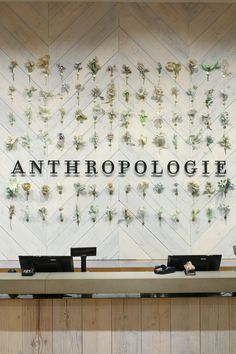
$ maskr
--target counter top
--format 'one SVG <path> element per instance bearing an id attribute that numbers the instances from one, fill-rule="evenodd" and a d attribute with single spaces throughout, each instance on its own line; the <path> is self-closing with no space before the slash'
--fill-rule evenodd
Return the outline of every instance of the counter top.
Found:
<path id="1" fill-rule="evenodd" d="M 152 272 L 107 272 L 65 273 L 38 273 L 30 277 L 22 277 L 20 273 L 0 273 L 0 294 L 88 294 L 126 294 L 149 293 L 199 293 L 230 292 L 236 292 L 236 271 L 219 271 L 217 272 L 197 272 L 196 276 L 185 276 L 183 272 L 178 272 L 166 275 L 157 275 Z"/>

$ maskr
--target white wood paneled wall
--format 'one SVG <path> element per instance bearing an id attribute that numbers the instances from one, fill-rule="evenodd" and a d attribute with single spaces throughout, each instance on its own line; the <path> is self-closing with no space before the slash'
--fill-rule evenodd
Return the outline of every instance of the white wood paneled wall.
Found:
<path id="1" fill-rule="evenodd" d="M 233 192 L 226 200 L 232 210 L 226 225 L 217 209 L 220 202 L 218 197 L 208 198 L 202 195 L 194 201 L 187 190 L 187 183 L 191 180 L 181 171 L 175 180 L 166 174 L 160 179 L 150 177 L 150 172 L 145 178 L 136 177 L 132 171 L 124 178 L 117 177 L 117 171 L 111 179 L 101 175 L 95 178 L 81 178 L 86 184 L 97 183 L 99 196 L 94 202 L 89 196 L 79 198 L 81 221 L 79 227 L 73 219 L 76 201 L 73 185 L 77 178 L 63 178 L 63 173 L 57 178 L 50 177 L 46 168 L 43 176 L 32 178 L 18 178 L 21 183 L 29 180 L 33 189 L 29 199 L 30 213 L 30 223 L 25 222 L 23 210 L 26 203 L 23 192 L 14 203 L 17 209 L 10 229 L 8 217 L 8 206 L 13 203 L 5 198 L 5 188 L 16 160 L 20 159 L 27 168 L 29 159 L 61 159 L 80 159 L 82 164 L 85 159 L 93 159 L 97 161 L 127 159 L 133 162 L 141 158 L 145 160 L 160 159 L 164 166 L 169 160 L 176 159 L 182 164 L 190 158 L 196 160 L 200 169 L 202 160 L 225 159 L 224 153 L 217 143 L 223 132 L 218 120 L 222 109 L 219 98 L 219 91 L 226 88 L 229 93 L 227 108 L 231 121 L 226 133 L 231 137 L 232 149 L 226 154 L 228 174 L 235 182 L 236 132 L 235 124 L 236 22 L 236 4 L 168 4 L 62 3 L 0 3 L 0 107 L 1 111 L 0 132 L 1 139 L 0 204 L 0 259 L 17 259 L 18 254 L 68 254 L 71 246 L 98 246 L 98 258 L 143 259 L 164 258 L 173 253 L 222 253 L 225 258 L 233 258 L 232 246 L 235 242 L 236 225 L 235 220 L 236 205 Z M 107 65 L 116 64 L 118 68 L 114 78 L 118 93 L 114 108 L 118 113 L 129 106 L 134 113 L 130 130 L 136 143 L 141 133 L 147 135 L 148 142 L 145 148 L 127 146 L 121 142 L 122 129 L 117 118 L 113 126 L 114 139 L 111 150 L 106 140 L 109 124 L 106 115 L 99 120 L 97 128 L 101 143 L 95 153 L 89 140 L 93 132 L 92 112 L 93 102 L 90 91 L 95 86 L 86 69 L 87 62 L 97 56 L 102 67 L 95 83 L 105 92 L 110 79 L 106 71 Z M 29 85 L 24 65 L 28 59 L 36 60 L 48 52 L 51 57 L 51 74 L 47 87 L 55 94 L 60 91 L 60 78 L 56 66 L 58 62 L 67 68 L 63 79 L 73 88 L 63 100 L 53 98 L 49 105 L 52 113 L 48 123 L 48 129 L 51 140 L 46 156 L 43 152 L 42 144 L 37 137 L 38 132 L 44 125 L 37 115 L 39 103 L 37 92 L 31 104 L 34 115 L 32 126 L 28 129 L 23 113 L 28 104 L 22 90 Z M 185 121 L 175 130 L 171 122 L 171 114 L 175 109 L 170 91 L 175 84 L 173 78 L 165 71 L 160 82 L 165 94 L 164 101 L 165 122 L 162 130 L 166 136 L 168 148 L 159 152 L 153 144 L 156 104 L 149 98 L 157 81 L 156 64 L 160 62 L 165 65 L 168 61 L 181 62 L 183 69 L 177 82 L 179 93 L 178 111 L 182 112 Z M 185 142 L 190 130 L 186 113 L 189 108 L 189 102 L 185 92 L 193 83 L 199 87 L 195 103 L 198 113 L 193 131 L 197 133 L 202 126 L 200 116 L 204 109 L 204 92 L 211 88 L 215 88 L 215 97 L 211 113 L 213 121 L 212 127 L 215 140 L 211 153 L 205 145 L 193 152 Z M 220 72 L 212 74 L 208 83 L 204 73 L 200 69 L 191 82 L 185 66 L 189 58 L 194 58 L 200 63 L 210 63 L 227 59 L 233 74 L 223 79 Z M 76 74 L 73 68 L 74 63 L 82 61 L 84 66 L 79 79 L 86 86 L 81 95 L 80 108 L 91 118 L 79 127 L 74 118 L 77 102 L 74 87 L 76 83 Z M 136 69 L 137 61 L 143 62 L 150 70 L 145 84 L 149 97 L 144 105 L 139 104 L 135 98 L 135 93 L 142 84 Z M 19 142 L 16 151 L 7 152 L 3 141 L 11 133 L 19 138 L 27 132 L 34 141 L 31 150 L 24 149 Z M 147 214 L 144 227 L 136 218 L 128 227 L 117 221 L 126 205 L 135 216 L 139 207 L 144 206 Z M 129 79 L 130 101 L 127 106 L 122 96 L 125 84 L 119 70 L 124 63 L 130 66 L 133 73 Z M 12 82 L 8 67 L 10 60 L 17 60 L 19 67 L 15 72 L 15 84 L 17 91 L 12 105 L 7 92 Z M 83 135 L 86 144 L 82 152 L 76 152 L 71 140 L 76 131 Z M 45 81 L 36 69 L 32 76 L 32 83 L 38 90 L 45 89 Z M 106 205 L 115 206 L 117 214 L 111 224 L 104 219 Z M 144 200 L 136 189 L 137 183 L 146 179 L 150 185 Z M 47 182 L 52 189 L 47 203 L 40 197 L 40 186 Z M 98 220 L 93 224 L 89 218 L 88 211 L 91 204 L 99 206 Z M 48 222 L 42 223 L 37 211 L 42 204 L 48 207 Z M 66 143 L 63 152 L 56 148 L 57 135 L 61 132 L 65 133 Z M 143 106 L 149 117 L 146 126 L 142 128 L 137 115 Z M 209 226 L 205 211 L 210 205 L 215 209 L 216 217 Z M 158 197 L 151 189 L 158 182 L 162 182 L 165 187 L 164 193 Z M 155 215 L 160 206 L 164 208 L 165 221 L 160 226 Z M 179 224 L 174 224 L 170 217 L 177 207 L 181 211 Z M 111 181 L 115 184 L 115 194 L 110 198 L 106 190 L 106 184 Z M 200 213 L 196 223 L 191 222 L 191 208 L 200 208 Z M 65 190 L 61 199 L 56 190 L 56 182 L 61 180 Z M 60 125 L 59 109 L 63 106 L 66 112 L 64 126 Z M 134 187 L 127 200 L 123 187 L 129 182 Z M 8 113 L 12 110 L 17 118 L 12 128 L 8 121 Z M 178 134 L 179 147 L 176 152 L 172 145 L 172 136 Z M 176 180 L 180 186 L 179 197 L 175 198 L 172 189 Z M 200 182 L 202 193 L 206 179 L 199 175 L 192 180 Z M 60 224 L 58 210 L 60 206 L 64 207 L 64 222 Z M 209 180 L 217 184 L 213 170 Z"/>

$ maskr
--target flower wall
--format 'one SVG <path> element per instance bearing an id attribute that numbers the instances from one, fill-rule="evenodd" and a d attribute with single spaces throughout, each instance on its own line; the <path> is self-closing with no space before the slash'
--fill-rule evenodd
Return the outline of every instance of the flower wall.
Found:
<path id="1" fill-rule="evenodd" d="M 236 6 L 231 4 L 141 4 L 29 3 L 11 4 L 1 3 L 0 8 L 1 23 L 0 54 L 1 164 L 0 183 L 1 187 L 0 260 L 17 259 L 18 254 L 68 254 L 71 246 L 98 246 L 98 258 L 129 259 L 165 259 L 168 254 L 199 253 L 222 253 L 224 258 L 233 258 L 232 246 L 235 242 L 235 172 L 235 87 L 236 67 L 235 56 Z M 86 161 L 96 161 L 97 176 L 86 176 Z M 147 164 L 147 173 L 139 175 L 133 170 L 140 159 Z M 183 170 L 187 160 L 194 160 L 196 171 L 192 176 Z M 216 177 L 216 161 L 226 161 L 226 173 Z M 105 175 L 102 164 L 107 160 L 113 161 L 115 169 L 113 173 Z M 168 163 L 177 160 L 181 170 L 174 174 L 168 173 Z M 68 164 L 73 171 L 74 160 L 79 160 L 78 168 L 79 176 L 67 175 Z M 17 161 L 21 164 L 15 172 L 22 168 L 26 175 L 11 175 Z M 32 161 L 36 161 L 42 172 L 32 174 Z M 61 162 L 55 167 L 58 176 L 52 176 L 52 160 Z M 153 160 L 158 161 L 157 170 L 164 173 L 153 175 Z M 129 161 L 124 163 L 125 175 L 120 175 L 120 161 Z"/>

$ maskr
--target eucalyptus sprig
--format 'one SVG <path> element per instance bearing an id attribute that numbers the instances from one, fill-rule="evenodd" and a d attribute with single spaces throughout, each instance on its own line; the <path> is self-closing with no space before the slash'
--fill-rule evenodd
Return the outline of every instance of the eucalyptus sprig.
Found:
<path id="1" fill-rule="evenodd" d="M 208 198 L 212 197 L 214 195 L 215 191 L 215 189 L 212 183 L 210 182 L 206 182 L 205 184 L 205 188 L 203 194 L 208 196 Z"/>
<path id="2" fill-rule="evenodd" d="M 139 62 L 137 64 L 137 69 L 142 80 L 143 80 L 143 85 L 145 82 L 147 73 L 149 73 L 149 69 L 145 67 L 143 63 Z"/>
<path id="3" fill-rule="evenodd" d="M 226 153 L 228 152 L 226 151 L 231 149 L 231 145 L 229 137 L 224 134 L 223 135 L 219 141 L 218 140 L 218 144 L 224 149 L 225 155 Z"/>
<path id="4" fill-rule="evenodd" d="M 205 139 L 206 143 L 206 145 L 209 149 L 211 152 L 211 146 L 214 142 L 214 138 L 210 135 L 207 135 Z"/>
<path id="5" fill-rule="evenodd" d="M 92 75 L 93 81 L 95 81 L 97 74 L 99 71 L 100 69 L 101 71 L 101 67 L 100 65 L 97 57 L 94 58 L 88 62 L 87 67 L 88 68 L 91 75 Z"/>
<path id="6" fill-rule="evenodd" d="M 187 186 L 188 188 L 188 190 L 191 194 L 193 198 L 198 197 L 199 197 L 200 193 L 200 187 L 198 183 L 194 182 L 189 182 Z"/>
<path id="7" fill-rule="evenodd" d="M 167 65 L 165 66 L 166 70 L 174 75 L 174 76 L 175 81 L 178 77 L 180 73 L 182 67 L 180 63 L 171 62 L 167 62 Z"/>
<path id="8" fill-rule="evenodd" d="M 218 183 L 218 193 L 220 193 L 220 195 L 226 197 L 229 192 L 234 190 L 235 189 L 235 185 L 234 184 L 231 180 L 230 178 L 226 178 L 228 179 L 220 180 Z"/>
<path id="9" fill-rule="evenodd" d="M 217 60 L 217 62 L 216 62 L 212 64 L 201 64 L 201 66 L 202 70 L 206 72 L 207 77 L 207 81 L 209 81 L 210 74 L 220 69 L 220 65 Z"/>
<path id="10" fill-rule="evenodd" d="M 199 146 L 202 142 L 202 130 L 201 130 L 196 134 L 190 134 L 187 141 L 186 140 L 187 144 L 191 145 L 192 149 L 194 150 L 198 149 Z"/>
<path id="11" fill-rule="evenodd" d="M 90 139 L 91 144 L 92 143 L 95 150 L 98 148 L 99 141 L 99 137 L 97 133 L 95 131 Z"/>
<path id="12" fill-rule="evenodd" d="M 126 85 L 128 85 L 129 76 L 132 74 L 132 71 L 130 67 L 124 64 L 123 63 L 122 70 L 122 74 L 126 76 L 125 77 Z"/>

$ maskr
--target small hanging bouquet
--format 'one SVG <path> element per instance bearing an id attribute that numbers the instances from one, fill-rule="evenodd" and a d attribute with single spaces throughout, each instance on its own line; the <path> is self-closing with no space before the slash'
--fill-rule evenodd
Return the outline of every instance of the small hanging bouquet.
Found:
<path id="1" fill-rule="evenodd" d="M 81 182 L 77 182 L 75 183 L 74 184 L 74 188 L 76 195 L 77 199 L 80 195 L 85 195 L 86 193 L 86 185 L 79 183 Z"/>
<path id="2" fill-rule="evenodd" d="M 35 68 L 35 62 L 31 60 L 28 60 L 24 65 L 27 72 L 28 77 L 29 81 L 30 84 L 31 81 L 31 77 L 33 72 Z"/>
<path id="3" fill-rule="evenodd" d="M 180 73 L 181 69 L 182 68 L 180 63 L 171 62 L 167 62 L 167 65 L 165 66 L 166 70 L 174 75 L 174 76 L 175 81 L 178 77 Z"/>
<path id="4" fill-rule="evenodd" d="M 95 131 L 94 133 L 90 139 L 90 141 L 93 145 L 95 151 L 98 147 L 99 141 L 99 137 L 97 133 Z"/>
<path id="5" fill-rule="evenodd" d="M 152 94 L 151 99 L 155 101 L 158 105 L 159 106 L 159 110 L 161 110 L 161 108 L 163 101 L 164 93 L 162 89 L 163 88 L 157 87 L 155 86 Z"/>
<path id="6" fill-rule="evenodd" d="M 178 101 L 179 89 L 176 87 L 172 87 L 171 90 L 171 94 L 174 98 L 174 102 L 175 106 L 177 105 Z"/>
<path id="7" fill-rule="evenodd" d="M 153 143 L 159 150 L 167 148 L 166 145 L 166 140 L 165 136 L 161 131 L 160 133 L 155 135 L 153 139 Z"/>
<path id="8" fill-rule="evenodd" d="M 226 151 L 231 149 L 231 145 L 229 137 L 224 134 L 223 135 L 219 141 L 218 140 L 218 144 L 224 149 L 225 155 L 226 153 L 228 152 Z"/>
<path id="9" fill-rule="evenodd" d="M 26 194 L 26 200 L 28 201 L 29 196 L 30 194 L 31 188 L 31 184 L 28 182 L 26 182 L 21 185 L 21 186 L 23 190 Z"/>
<path id="10" fill-rule="evenodd" d="M 76 204 L 74 218 L 75 222 L 76 220 L 77 225 L 79 225 L 81 220 L 79 206 L 78 208 L 78 204 Z"/>
<path id="11" fill-rule="evenodd" d="M 224 58 L 220 64 L 220 68 L 222 75 L 223 78 L 225 78 L 231 75 L 232 73 L 230 71 L 229 64 L 227 60 L 225 59 Z"/>
<path id="12" fill-rule="evenodd" d="M 12 104 L 14 99 L 14 94 L 16 90 L 16 88 L 12 85 L 10 85 L 8 89 L 8 94 L 10 98 L 11 102 Z"/>
<path id="13" fill-rule="evenodd" d="M 61 196 L 63 192 L 64 188 L 62 184 L 59 182 L 57 182 L 56 188 L 59 195 Z"/>
<path id="14" fill-rule="evenodd" d="M 145 181 L 143 181 L 139 183 L 138 186 L 138 190 L 142 195 L 144 199 L 146 196 L 147 191 L 149 187 L 149 183 Z"/>
<path id="15" fill-rule="evenodd" d="M 130 133 L 131 132 L 126 131 L 123 135 L 122 137 L 122 141 L 127 145 L 131 146 L 135 146 L 135 142 L 134 144 L 132 136 Z"/>
<path id="16" fill-rule="evenodd" d="M 82 123 L 86 120 L 88 119 L 86 115 L 84 114 L 83 113 L 80 109 L 77 109 L 75 113 L 75 118 L 78 123 Z"/>
<path id="17" fill-rule="evenodd" d="M 88 68 L 91 75 L 92 75 L 93 81 L 95 81 L 97 74 L 101 68 L 100 63 L 99 65 L 98 58 L 96 57 L 94 58 L 88 62 L 87 67 Z"/>
<path id="18" fill-rule="evenodd" d="M 49 185 L 45 184 L 43 186 L 42 184 L 41 191 L 42 195 L 46 198 L 48 198 L 48 197 L 50 193 L 50 189 Z"/>
<path id="19" fill-rule="evenodd" d="M 191 194 L 193 198 L 198 197 L 200 194 L 200 187 L 198 183 L 194 182 L 189 182 L 187 188 L 188 186 L 188 190 Z"/>
<path id="20" fill-rule="evenodd" d="M 102 92 L 100 88 L 97 86 L 95 86 L 91 91 L 91 95 L 94 101 L 95 104 L 97 98 L 101 99 L 99 100 L 104 100 L 104 97 L 102 96 Z"/>
<path id="21" fill-rule="evenodd" d="M 205 105 L 207 109 L 209 109 L 213 103 L 214 101 L 213 102 L 214 93 L 214 89 L 209 89 L 211 90 L 207 90 L 205 93 L 206 98 L 205 101 Z"/>
<path id="22" fill-rule="evenodd" d="M 230 122 L 229 115 L 230 114 L 226 111 L 225 111 L 221 113 L 219 119 L 221 124 L 224 130 L 225 129 L 226 129 Z"/>
<path id="23" fill-rule="evenodd" d="M 140 114 L 139 112 L 139 117 L 141 125 L 144 127 L 146 124 L 148 117 L 145 111 L 143 110 L 141 110 Z"/>
<path id="24" fill-rule="evenodd" d="M 21 136 L 21 143 L 23 147 L 29 150 L 31 147 L 32 140 L 28 134 Z"/>
<path id="25" fill-rule="evenodd" d="M 10 178 L 6 187 L 6 196 L 8 199 L 11 198 L 16 198 L 18 196 L 19 190 L 19 185 L 16 179 L 17 178 Z"/>
<path id="26" fill-rule="evenodd" d="M 43 103 L 45 107 L 48 103 L 49 99 L 51 99 L 53 97 L 53 93 L 51 91 L 45 90 L 40 90 L 39 95 L 40 99 L 44 102 Z"/>
<path id="27" fill-rule="evenodd" d="M 126 103 L 130 102 L 129 101 L 130 94 L 129 89 L 128 91 L 127 89 L 123 91 L 122 95 L 124 98 Z"/>
<path id="28" fill-rule="evenodd" d="M 47 54 L 39 58 L 36 64 L 37 68 L 41 70 L 41 72 L 44 76 L 47 81 L 47 79 L 50 73 L 49 64 L 50 66 L 50 55 Z"/>
<path id="29" fill-rule="evenodd" d="M 10 205 L 8 208 L 9 217 L 10 225 L 11 230 L 12 228 L 12 221 L 13 217 L 15 214 L 15 207 L 14 205 Z"/>
<path id="30" fill-rule="evenodd" d="M 110 183 L 107 183 L 107 191 L 110 196 L 112 196 L 115 192 L 115 188 L 112 182 L 108 182 Z"/>
<path id="31" fill-rule="evenodd" d="M 225 225 L 227 223 L 228 217 L 230 213 L 230 206 L 225 204 L 220 204 L 219 209 L 220 211 L 223 215 L 225 221 Z"/>
<path id="32" fill-rule="evenodd" d="M 60 119 L 60 123 L 63 124 L 64 122 L 64 120 L 66 113 L 65 109 L 62 107 L 59 109 Z"/>
<path id="33" fill-rule="evenodd" d="M 178 209 L 176 209 L 171 216 L 171 220 L 175 223 L 179 223 L 180 221 L 180 210 Z"/>
<path id="34" fill-rule="evenodd" d="M 116 90 L 115 85 L 113 79 L 108 86 L 106 92 L 106 103 L 110 105 L 112 108 L 116 95 Z"/>
<path id="35" fill-rule="evenodd" d="M 89 210 L 89 214 L 91 219 L 93 223 L 95 223 L 97 219 L 97 215 L 99 210 L 98 210 L 97 206 L 91 205 Z"/>
<path id="36" fill-rule="evenodd" d="M 195 59 L 189 59 L 188 64 L 188 69 L 191 76 L 198 71 L 198 67 L 197 62 Z"/>
<path id="37" fill-rule="evenodd" d="M 205 139 L 206 143 L 206 145 L 209 149 L 211 152 L 211 146 L 214 142 L 214 140 L 212 136 L 211 135 L 207 135 Z"/>
<path id="38" fill-rule="evenodd" d="M 164 220 L 164 210 L 162 207 L 158 210 L 157 211 L 157 218 L 159 222 L 160 226 L 161 227 Z"/>
<path id="39" fill-rule="evenodd" d="M 116 70 L 117 69 L 115 64 L 113 65 L 109 65 L 106 70 L 106 72 L 111 76 L 109 77 L 113 77 Z"/>
<path id="40" fill-rule="evenodd" d="M 128 66 L 124 64 L 123 63 L 122 70 L 122 74 L 126 76 L 125 77 L 126 85 L 128 85 L 129 76 L 132 74 L 132 71 L 129 66 Z"/>
<path id="41" fill-rule="evenodd" d="M 64 148 L 65 144 L 65 137 L 63 133 L 58 133 L 56 146 L 61 152 Z"/>
<path id="42" fill-rule="evenodd" d="M 30 214 L 29 207 L 27 204 L 24 209 L 25 221 L 28 223 L 30 220 Z"/>
<path id="43" fill-rule="evenodd" d="M 125 189 L 126 199 L 128 199 L 128 194 L 131 192 L 132 188 L 131 184 L 127 184 L 126 186 L 125 184 L 124 191 Z"/>
<path id="44" fill-rule="evenodd" d="M 210 225 L 212 221 L 215 217 L 213 208 L 209 207 L 208 207 L 206 211 L 206 215 L 208 220 L 208 222 Z"/>
<path id="45" fill-rule="evenodd" d="M 139 62 L 137 64 L 137 69 L 142 80 L 143 80 L 143 85 L 145 82 L 147 73 L 149 73 L 149 69 L 145 67 L 143 63 Z"/>
<path id="46" fill-rule="evenodd" d="M 110 223 L 111 223 L 113 219 L 116 214 L 116 210 L 115 208 L 107 207 L 105 212 L 105 216 L 106 218 L 109 222 Z"/>
<path id="47" fill-rule="evenodd" d="M 64 209 L 65 208 L 61 207 L 58 209 L 59 213 L 59 219 L 61 223 L 64 222 Z"/>
<path id="48" fill-rule="evenodd" d="M 155 194 L 160 194 L 158 195 L 162 194 L 165 189 L 164 185 L 161 183 L 157 183 L 153 188 L 153 190 Z"/>
<path id="49" fill-rule="evenodd" d="M 158 61 L 156 69 L 158 74 L 158 83 L 160 83 L 160 80 L 163 69 L 162 64 L 159 62 Z"/>
<path id="50" fill-rule="evenodd" d="M 220 180 L 218 183 L 218 193 L 220 193 L 220 195 L 226 197 L 229 192 L 234 190 L 235 189 L 235 185 L 234 184 L 231 180 L 230 178 L 226 178 L 228 179 Z"/>
<path id="51" fill-rule="evenodd" d="M 201 64 L 201 66 L 202 70 L 206 72 L 207 77 L 207 81 L 209 81 L 210 74 L 220 69 L 220 65 L 218 62 L 218 61 L 213 64 Z"/>
<path id="52" fill-rule="evenodd" d="M 229 97 L 228 93 L 224 90 L 222 90 L 219 92 L 219 96 L 221 100 L 224 107 L 226 106 L 227 101 Z"/>
<path id="53" fill-rule="evenodd" d="M 28 102 L 32 102 L 31 101 L 33 97 L 34 92 L 38 91 L 37 90 L 34 86 L 32 86 L 28 88 L 25 88 L 24 92 L 27 98 Z"/>
<path id="54" fill-rule="evenodd" d="M 63 65 L 59 64 L 57 64 L 57 67 L 61 80 L 63 80 L 64 74 L 66 70 L 66 69 Z"/>
<path id="55" fill-rule="evenodd" d="M 70 90 L 70 85 L 67 83 L 63 82 L 61 86 L 61 89 L 59 95 L 60 99 L 63 100 L 64 96 L 64 95 L 68 95 Z"/>
<path id="56" fill-rule="evenodd" d="M 178 148 L 178 135 L 176 134 L 174 134 L 172 139 L 172 143 L 176 151 Z"/>
<path id="57" fill-rule="evenodd" d="M 76 96 L 78 105 L 79 105 L 80 97 L 81 90 L 82 92 L 84 90 L 84 86 L 81 84 L 77 84 L 75 87 L 76 92 Z"/>
<path id="58" fill-rule="evenodd" d="M 191 109 L 187 112 L 188 118 L 189 116 L 189 121 L 192 126 L 194 125 L 194 121 L 197 113 L 197 110 L 195 109 Z"/>
<path id="59" fill-rule="evenodd" d="M 33 118 L 33 112 L 31 107 L 29 107 L 24 111 L 24 115 L 26 119 L 28 126 L 31 126 Z"/>
<path id="60" fill-rule="evenodd" d="M 197 150 L 200 145 L 202 142 L 202 130 L 201 130 L 196 134 L 190 134 L 187 141 L 185 142 L 190 145 L 191 145 L 191 146 L 193 150 Z"/>
<path id="61" fill-rule="evenodd" d="M 139 208 L 137 212 L 137 218 L 141 223 L 144 227 L 145 223 L 145 220 L 146 212 L 144 207 L 143 206 L 139 207 Z"/>
<path id="62" fill-rule="evenodd" d="M 191 103 L 193 104 L 194 102 L 195 97 L 197 92 L 197 88 L 199 88 L 195 85 L 194 85 L 186 91 L 186 95 L 188 96 Z"/>
<path id="63" fill-rule="evenodd" d="M 176 181 L 173 186 L 173 190 L 172 190 L 175 196 L 178 197 L 179 193 L 179 185 Z"/>
<path id="64" fill-rule="evenodd" d="M 145 101 L 148 95 L 148 93 L 146 89 L 142 87 L 143 88 L 139 88 L 135 95 L 137 100 L 143 102 Z"/>
<path id="65" fill-rule="evenodd" d="M 77 78 L 78 81 L 79 79 L 80 72 L 82 69 L 82 63 L 80 62 L 78 62 L 74 64 L 74 68 L 76 72 Z"/>
<path id="66" fill-rule="evenodd" d="M 16 148 L 18 140 L 15 136 L 8 136 L 5 140 L 5 145 L 7 150 L 10 151 L 11 151 Z"/>
<path id="67" fill-rule="evenodd" d="M 124 127 L 125 129 L 129 129 L 128 128 L 130 124 L 130 118 L 132 117 L 132 113 L 128 108 L 128 110 L 121 112 L 120 120 L 121 124 L 121 127 Z"/>
<path id="68" fill-rule="evenodd" d="M 9 67 L 8 67 L 10 72 L 11 72 L 13 82 L 15 79 L 15 70 L 18 65 L 18 64 L 16 60 L 12 60 L 9 65 Z"/>
<path id="69" fill-rule="evenodd" d="M 94 185 L 89 185 L 88 188 L 88 194 L 93 197 L 94 201 L 98 196 L 99 195 L 98 193 L 96 184 L 92 184 Z"/>
<path id="70" fill-rule="evenodd" d="M 192 222 L 195 222 L 199 213 L 200 213 L 200 210 L 197 208 L 193 209 L 192 208 L 191 214 L 191 218 Z"/>
<path id="71" fill-rule="evenodd" d="M 201 115 L 201 118 L 203 123 L 206 127 L 206 129 L 212 130 L 211 125 L 211 117 L 209 113 L 205 112 Z"/>
<path id="72" fill-rule="evenodd" d="M 43 222 L 45 222 L 47 217 L 47 209 L 46 207 L 42 207 L 38 209 L 39 216 L 40 216 Z"/>
<path id="73" fill-rule="evenodd" d="M 172 121 L 173 125 L 176 127 L 183 122 L 183 118 L 182 113 L 178 112 L 173 112 Z"/>
<path id="74" fill-rule="evenodd" d="M 43 145 L 44 154 L 46 154 L 46 150 L 48 146 L 48 145 L 51 141 L 51 139 L 49 137 L 48 132 L 41 130 L 39 130 L 38 137 L 41 141 L 42 141 Z"/>
<path id="75" fill-rule="evenodd" d="M 109 112 L 107 112 L 108 119 L 111 129 L 112 127 L 112 125 L 115 119 L 116 119 L 118 115 L 112 108 Z"/>
<path id="76" fill-rule="evenodd" d="M 44 123 L 47 123 L 50 117 L 51 112 L 50 111 L 47 107 L 45 107 L 39 106 L 39 109 L 38 114 L 40 118 L 41 118 Z"/>
<path id="77" fill-rule="evenodd" d="M 138 140 L 139 147 L 140 145 L 143 149 L 144 147 L 147 143 L 147 137 L 142 134 L 141 134 Z"/>
<path id="78" fill-rule="evenodd" d="M 118 220 L 120 221 L 117 222 L 122 223 L 120 222 L 125 222 L 127 228 L 129 225 L 133 220 L 133 216 L 131 212 L 130 212 L 128 208 L 124 208 L 122 211 L 122 218 Z"/>
<path id="79" fill-rule="evenodd" d="M 212 197 L 214 195 L 215 191 L 215 189 L 212 183 L 210 182 L 206 182 L 205 184 L 205 188 L 203 194 L 208 196 L 208 198 Z"/>
<path id="80" fill-rule="evenodd" d="M 13 126 L 16 120 L 16 118 L 13 112 L 9 112 L 8 116 L 9 122 L 10 125 Z"/>
<path id="81" fill-rule="evenodd" d="M 76 150 L 78 151 L 82 148 L 84 147 L 85 143 L 83 139 L 83 136 L 82 136 L 78 134 L 76 135 L 74 135 L 73 138 L 73 145 L 74 145 Z"/>

